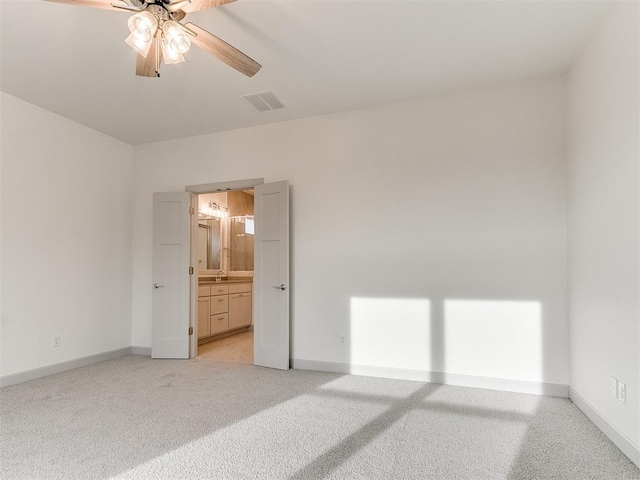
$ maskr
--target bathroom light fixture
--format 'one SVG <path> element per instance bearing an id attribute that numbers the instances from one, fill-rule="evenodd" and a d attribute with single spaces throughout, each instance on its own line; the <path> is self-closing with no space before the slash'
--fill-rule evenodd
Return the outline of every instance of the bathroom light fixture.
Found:
<path id="1" fill-rule="evenodd" d="M 201 219 L 214 219 L 218 220 L 229 217 L 228 207 L 224 206 L 212 201 L 208 202 L 208 207 L 207 211 L 200 211 Z"/>

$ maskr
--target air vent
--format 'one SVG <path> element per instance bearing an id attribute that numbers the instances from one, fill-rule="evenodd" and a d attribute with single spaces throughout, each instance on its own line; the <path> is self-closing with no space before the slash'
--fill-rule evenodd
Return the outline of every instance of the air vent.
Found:
<path id="1" fill-rule="evenodd" d="M 257 110 L 262 113 L 268 111 L 285 108 L 280 100 L 278 99 L 273 91 L 260 92 L 262 93 L 252 94 L 246 95 L 242 97 Z"/>

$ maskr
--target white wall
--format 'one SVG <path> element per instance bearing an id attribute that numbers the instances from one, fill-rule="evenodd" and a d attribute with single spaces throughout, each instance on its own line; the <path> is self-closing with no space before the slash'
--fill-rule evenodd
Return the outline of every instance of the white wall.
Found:
<path id="1" fill-rule="evenodd" d="M 288 179 L 292 186 L 292 356 L 296 359 L 363 364 L 568 384 L 568 324 L 566 306 L 566 165 L 564 155 L 564 82 L 560 77 L 433 97 L 422 100 L 136 147 L 133 240 L 133 346 L 151 346 L 152 192 L 184 190 L 185 185 L 264 177 L 266 182 Z M 346 335 L 346 345 L 339 345 L 339 335 Z"/>
<path id="2" fill-rule="evenodd" d="M 569 221 L 570 282 L 571 386 L 611 423 L 636 444 L 640 444 L 640 403 L 638 390 L 640 373 L 640 313 L 639 296 L 640 240 L 639 117 L 638 6 L 635 1 L 615 5 L 569 73 L 569 114 L 570 200 Z M 614 376 L 627 384 L 627 404 L 623 405 L 609 394 L 609 378 Z"/>
<path id="3" fill-rule="evenodd" d="M 2 93 L 1 172 L 1 260 L 2 264 L 1 347 L 1 374 L 6 375 L 128 346 L 131 342 L 131 201 L 133 166 L 133 147 L 6 94 Z M 52 349 L 51 338 L 53 334 L 61 334 L 62 346 Z"/>

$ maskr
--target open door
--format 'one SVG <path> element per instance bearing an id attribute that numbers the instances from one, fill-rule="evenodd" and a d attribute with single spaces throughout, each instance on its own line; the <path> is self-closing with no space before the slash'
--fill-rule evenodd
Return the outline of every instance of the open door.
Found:
<path id="1" fill-rule="evenodd" d="M 188 191 L 177 193 L 154 193 L 153 218 L 153 279 L 152 318 L 152 358 L 176 358 L 185 359 L 189 358 L 190 314 L 190 217 L 191 195 Z"/>
<path id="2" fill-rule="evenodd" d="M 254 191 L 255 224 L 254 247 L 254 313 L 256 320 L 254 324 L 254 365 L 286 370 L 289 369 L 289 185 L 287 181 L 256 185 Z"/>

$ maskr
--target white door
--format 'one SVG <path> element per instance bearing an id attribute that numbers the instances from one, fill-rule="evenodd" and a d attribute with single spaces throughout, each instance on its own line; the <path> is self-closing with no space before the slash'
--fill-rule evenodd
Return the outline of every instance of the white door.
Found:
<path id="1" fill-rule="evenodd" d="M 255 213 L 254 260 L 254 365 L 287 370 L 289 367 L 289 185 L 287 181 L 257 185 L 254 191 Z"/>
<path id="2" fill-rule="evenodd" d="M 177 193 L 154 193 L 153 220 L 153 277 L 152 322 L 152 358 L 189 358 L 190 312 L 190 259 L 191 255 L 190 234 L 190 217 L 191 195 L 188 191 Z"/>

